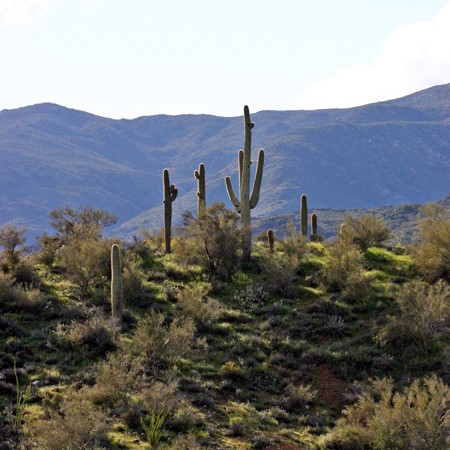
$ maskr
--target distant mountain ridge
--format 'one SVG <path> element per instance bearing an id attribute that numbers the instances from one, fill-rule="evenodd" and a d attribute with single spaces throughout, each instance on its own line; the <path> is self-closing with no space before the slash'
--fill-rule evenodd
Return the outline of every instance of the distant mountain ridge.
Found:
<path id="1" fill-rule="evenodd" d="M 148 116 L 130 120 L 114 120 L 48 103 L 0 112 L 0 225 L 11 222 L 29 227 L 32 234 L 40 234 L 48 228 L 48 214 L 52 209 L 68 205 L 89 205 L 107 209 L 119 217 L 119 222 L 113 231 L 125 237 L 142 228 L 159 228 L 162 224 L 162 169 L 170 168 L 171 180 L 179 187 L 179 197 L 174 203 L 175 221 L 185 209 L 196 210 L 196 181 L 192 174 L 201 161 L 206 165 L 207 202 L 223 201 L 230 207 L 223 181 L 224 175 L 237 176 L 237 150 L 243 146 L 242 116 L 227 118 L 208 115 Z M 445 197 L 450 191 L 450 84 L 430 88 L 402 98 L 353 108 L 310 111 L 263 111 L 250 115 L 255 127 L 253 131 L 253 157 L 261 146 L 265 149 L 266 157 L 260 202 L 253 212 L 258 216 L 270 216 L 296 210 L 302 193 L 308 194 L 310 208 L 364 208 L 405 203 L 423 203 Z"/>

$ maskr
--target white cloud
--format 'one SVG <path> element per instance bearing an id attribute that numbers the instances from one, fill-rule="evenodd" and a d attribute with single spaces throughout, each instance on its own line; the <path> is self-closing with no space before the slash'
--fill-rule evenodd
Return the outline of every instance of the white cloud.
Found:
<path id="1" fill-rule="evenodd" d="M 338 107 L 349 107 L 399 97 L 431 86 L 450 82 L 450 53 L 447 46 L 450 41 L 450 1 L 438 13 L 432 20 L 415 23 L 397 29 L 383 42 L 380 54 L 372 63 L 360 63 L 348 68 L 339 69 L 335 76 L 323 79 L 307 87 L 299 97 L 300 103 L 299 107 L 303 109 L 312 109 Z"/>
<path id="2" fill-rule="evenodd" d="M 0 21 L 1 25 L 7 28 L 14 28 L 36 22 L 50 9 L 51 4 L 51 0 L 0 0 Z"/>

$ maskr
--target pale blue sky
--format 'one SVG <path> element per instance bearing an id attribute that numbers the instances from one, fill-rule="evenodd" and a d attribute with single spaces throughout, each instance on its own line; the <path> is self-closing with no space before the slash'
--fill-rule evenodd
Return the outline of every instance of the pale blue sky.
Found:
<path id="1" fill-rule="evenodd" d="M 244 104 L 248 104 L 253 112 L 261 110 L 310 109 L 353 106 L 398 97 L 434 85 L 450 82 L 450 0 L 131 0 L 0 0 L 0 111 L 43 102 L 50 102 L 112 118 L 128 118 L 157 114 L 205 113 L 226 116 L 239 116 Z"/>

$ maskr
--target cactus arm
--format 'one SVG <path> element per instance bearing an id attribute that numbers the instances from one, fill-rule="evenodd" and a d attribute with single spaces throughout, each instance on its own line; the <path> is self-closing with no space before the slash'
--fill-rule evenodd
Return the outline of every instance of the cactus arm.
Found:
<path id="1" fill-rule="evenodd" d="M 260 190 L 263 173 L 264 159 L 264 151 L 261 149 L 259 152 L 256 172 L 250 200 L 250 208 L 252 209 L 256 207 L 258 203 L 259 199 Z"/>
<path id="2" fill-rule="evenodd" d="M 178 194 L 178 190 L 174 184 L 173 183 L 170 187 L 170 201 L 172 202 L 176 199 Z"/>
<path id="3" fill-rule="evenodd" d="M 235 208 L 236 212 L 240 213 L 240 210 L 241 206 L 239 201 L 236 196 L 229 176 L 226 176 L 225 179 L 226 186 L 228 195 L 229 195 L 230 200 Z"/>
<path id="4" fill-rule="evenodd" d="M 244 152 L 241 148 L 238 153 L 238 161 L 239 179 L 239 191 L 241 191 L 242 181 L 243 168 L 244 156 Z"/>

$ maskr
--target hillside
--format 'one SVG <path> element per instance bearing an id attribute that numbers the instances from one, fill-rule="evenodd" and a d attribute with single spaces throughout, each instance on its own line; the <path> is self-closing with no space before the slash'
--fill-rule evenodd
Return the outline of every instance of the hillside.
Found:
<path id="1" fill-rule="evenodd" d="M 128 245 L 114 239 L 114 268 L 110 266 L 112 241 L 93 231 L 93 223 L 86 223 L 74 232 L 69 228 L 36 254 L 24 254 L 18 244 L 13 252 L 0 252 L 0 450 L 79 450 L 350 450 L 447 450 L 450 446 L 450 218 L 437 210 L 428 216 L 426 227 L 422 226 L 422 246 L 386 246 L 379 240 L 369 247 L 366 232 L 335 242 L 310 242 L 297 234 L 276 242 L 271 252 L 264 240 L 254 244 L 251 260 L 242 264 L 237 218 L 211 209 L 203 216 L 206 225 L 172 241 L 172 254 L 165 253 L 159 241 L 148 237 Z M 120 310 L 120 284 L 122 288 L 123 314 Z"/>
<path id="2" fill-rule="evenodd" d="M 195 210 L 196 186 L 193 172 L 201 161 L 206 165 L 208 202 L 225 201 L 229 205 L 223 182 L 224 175 L 237 176 L 237 151 L 242 145 L 242 116 L 228 118 L 204 115 L 158 116 L 141 117 L 133 120 L 112 120 L 51 104 L 41 104 L 13 110 L 0 111 L 0 225 L 9 222 L 29 227 L 31 237 L 47 229 L 49 211 L 67 205 L 90 205 L 108 210 L 120 218 L 114 232 L 125 237 L 143 228 L 153 229 L 161 227 L 162 169 L 169 167 L 172 181 L 179 187 L 180 195 L 174 205 L 176 218 L 186 209 Z M 450 193 L 450 84 L 435 87 L 395 100 L 353 108 L 313 111 L 263 111 L 253 114 L 253 155 L 260 146 L 265 148 L 266 158 L 260 204 L 253 212 L 261 217 L 285 213 L 296 209 L 300 195 L 307 192 L 311 208 L 364 208 L 405 203 L 423 203 L 441 198 Z"/>

